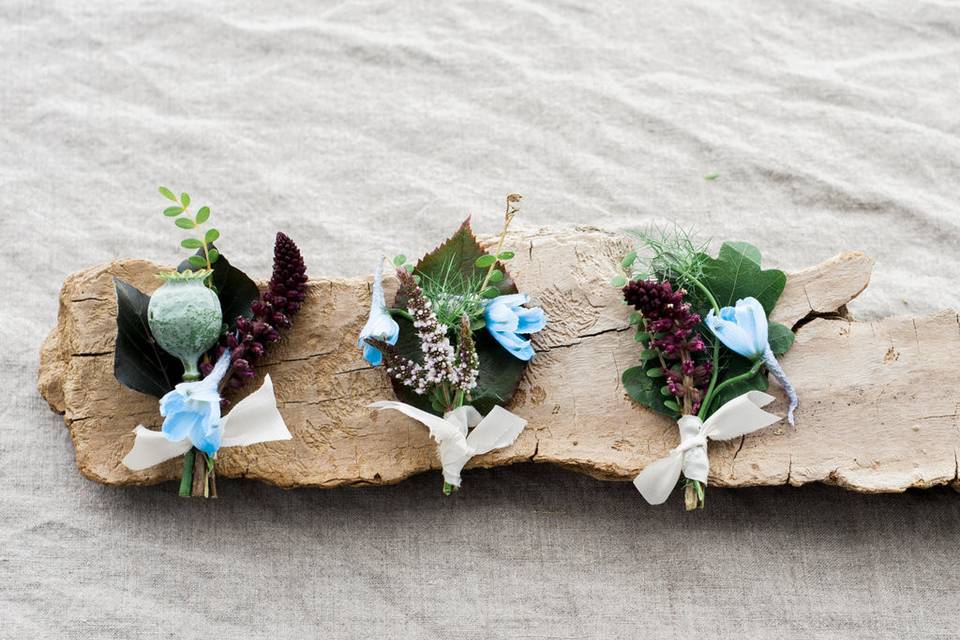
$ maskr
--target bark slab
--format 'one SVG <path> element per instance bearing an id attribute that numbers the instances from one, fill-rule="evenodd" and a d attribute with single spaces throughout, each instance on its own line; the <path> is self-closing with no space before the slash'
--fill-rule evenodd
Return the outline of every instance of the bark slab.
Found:
<path id="1" fill-rule="evenodd" d="M 825 482 L 864 492 L 891 492 L 955 482 L 960 441 L 960 387 L 951 384 L 960 355 L 960 321 L 954 311 L 923 318 L 899 317 L 865 324 L 849 318 L 845 305 L 867 286 L 874 261 L 861 253 L 846 253 L 791 276 L 773 318 L 797 329 L 797 344 L 781 362 L 801 396 L 797 428 L 779 424 L 734 442 L 711 444 L 711 485 L 731 487 Z M 547 311 L 551 323 L 534 341 L 538 352 L 510 409 L 530 420 L 530 425 L 513 446 L 476 458 L 470 466 L 490 467 L 523 461 L 550 462 L 605 480 L 628 480 L 679 442 L 675 424 L 632 403 L 620 385 L 620 373 L 638 361 L 639 351 L 618 292 L 607 284 L 630 243 L 626 237 L 591 229 L 559 232 L 541 231 L 513 235 L 508 243 L 517 255 L 510 268 L 520 287 Z M 311 280 L 307 301 L 288 336 L 268 354 L 258 370 L 272 375 L 292 440 L 223 450 L 218 458 L 218 476 L 254 478 L 284 487 L 388 484 L 440 466 L 424 427 L 393 412 L 376 413 L 365 408 L 369 402 L 394 397 L 383 372 L 367 366 L 356 347 L 356 337 L 367 316 L 370 281 L 355 279 Z M 38 387 L 54 411 L 62 413 L 75 445 L 77 466 L 85 477 L 107 484 L 149 484 L 179 478 L 180 460 L 134 473 L 120 463 L 133 443 L 132 429 L 138 424 L 160 427 L 156 399 L 122 388 L 112 375 L 116 307 L 112 277 L 122 277 L 147 293 L 159 286 L 154 274 L 164 267 L 140 260 L 122 260 L 71 275 L 62 288 L 58 324 L 43 345 Z M 785 412 L 783 395 L 773 382 L 774 411 Z"/>

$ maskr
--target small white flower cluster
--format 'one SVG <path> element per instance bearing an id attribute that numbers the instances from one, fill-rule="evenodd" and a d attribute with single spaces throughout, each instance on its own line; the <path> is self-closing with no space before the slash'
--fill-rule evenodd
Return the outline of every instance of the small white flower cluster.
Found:
<path id="1" fill-rule="evenodd" d="M 409 298 L 408 309 L 413 317 L 413 323 L 421 343 L 421 348 L 424 358 L 422 369 L 424 379 L 427 384 L 441 384 L 445 379 L 456 385 L 455 353 L 447 335 L 446 327 L 440 324 L 432 309 L 432 303 L 419 292 Z"/>

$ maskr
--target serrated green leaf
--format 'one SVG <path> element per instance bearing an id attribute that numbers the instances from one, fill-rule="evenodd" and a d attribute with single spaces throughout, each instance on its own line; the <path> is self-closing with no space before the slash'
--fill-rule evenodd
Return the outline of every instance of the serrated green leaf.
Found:
<path id="1" fill-rule="evenodd" d="M 497 258 L 502 261 L 506 261 L 514 258 L 516 254 L 512 251 L 504 251 L 498 254 Z"/>
<path id="2" fill-rule="evenodd" d="M 191 201 L 189 194 L 185 192 L 183 192 L 180 197 L 180 201 L 184 208 L 188 207 Z"/>
<path id="3" fill-rule="evenodd" d="M 625 286 L 627 282 L 626 277 L 622 275 L 619 275 L 610 280 L 610 285 L 614 287 L 621 288 Z"/>
<path id="4" fill-rule="evenodd" d="M 496 261 L 496 257 L 491 255 L 485 255 L 478 257 L 475 261 L 475 267 L 480 269 L 484 269 L 488 268 L 493 265 Z"/>
<path id="5" fill-rule="evenodd" d="M 646 375 L 651 378 L 659 378 L 665 376 L 663 369 L 659 367 L 655 367 L 646 370 Z"/>
<path id="6" fill-rule="evenodd" d="M 187 229 L 189 230 L 195 228 L 195 223 L 191 219 L 184 217 L 186 218 L 179 218 L 175 220 L 175 225 L 183 229 Z"/>
<path id="7" fill-rule="evenodd" d="M 210 217 L 210 208 L 207 206 L 202 206 L 198 211 L 196 215 L 196 223 L 201 224 L 205 223 Z"/>
<path id="8" fill-rule="evenodd" d="M 402 254 L 393 257 L 393 263 L 395 267 L 402 267 L 407 261 L 407 257 Z"/>
<path id="9" fill-rule="evenodd" d="M 717 258 L 705 257 L 701 282 L 714 294 L 720 307 L 733 306 L 738 299 L 753 297 L 759 301 L 768 315 L 774 308 L 786 284 L 786 276 L 782 271 L 774 269 L 764 270 L 760 268 L 760 254 L 756 248 L 746 243 L 735 243 L 727 242 L 722 245 Z"/>
<path id="10" fill-rule="evenodd" d="M 490 284 L 496 284 L 504 279 L 504 273 L 498 269 L 494 269 L 490 274 L 489 279 Z"/>
<path id="11" fill-rule="evenodd" d="M 795 335 L 791 329 L 785 325 L 775 322 L 769 322 L 768 335 L 768 342 L 773 353 L 778 356 L 787 352 L 792 346 L 795 340 Z"/>
<path id="12" fill-rule="evenodd" d="M 626 270 L 631 268 L 635 261 L 637 257 L 636 251 L 632 251 L 623 258 L 621 262 L 621 266 Z"/>
<path id="13" fill-rule="evenodd" d="M 183 208 L 178 206 L 169 207 L 164 210 L 163 213 L 165 216 L 172 217 L 177 216 L 183 213 Z"/>
<path id="14" fill-rule="evenodd" d="M 166 198 L 174 202 L 177 202 L 177 199 L 174 193 L 169 189 L 161 185 L 158 189 L 161 194 Z"/>
<path id="15" fill-rule="evenodd" d="M 206 259 L 200 256 L 194 255 L 187 259 L 191 267 L 202 268 L 206 267 Z"/>
<path id="16" fill-rule="evenodd" d="M 200 248 L 204 245 L 199 239 L 193 238 L 188 238 L 181 241 L 181 245 L 183 248 L 195 250 Z"/>
<path id="17" fill-rule="evenodd" d="M 205 241 L 208 245 L 212 243 L 219 239 L 220 233 L 216 228 L 212 228 L 207 230 L 205 234 Z"/>

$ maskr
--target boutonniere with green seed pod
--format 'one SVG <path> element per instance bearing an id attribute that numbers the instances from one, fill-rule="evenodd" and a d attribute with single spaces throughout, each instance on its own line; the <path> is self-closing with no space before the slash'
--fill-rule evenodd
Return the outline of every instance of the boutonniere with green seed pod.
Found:
<path id="1" fill-rule="evenodd" d="M 217 497 L 215 466 L 221 448 L 292 438 L 278 410 L 270 375 L 265 375 L 262 386 L 232 406 L 231 395 L 257 376 L 256 365 L 271 344 L 278 342 L 305 300 L 307 278 L 303 260 L 294 242 L 282 232 L 275 236 L 273 274 L 263 294 L 251 279 L 227 260 L 215 243 L 220 240 L 220 231 L 211 225 L 211 210 L 208 205 L 193 209 L 191 195 L 160 187 L 158 192 L 170 202 L 162 212 L 187 236 L 180 239 L 180 247 L 192 252 L 173 270 L 158 273 L 158 286 L 151 296 L 116 278 L 117 328 L 114 364 L 114 376 L 124 387 L 159 398 L 160 431 L 136 426 L 133 446 L 122 463 L 134 472 L 183 456 L 179 495 Z"/>
<path id="2" fill-rule="evenodd" d="M 709 469 L 706 441 L 738 438 L 782 419 L 761 409 L 775 399 L 767 394 L 769 373 L 777 380 L 789 400 L 788 419 L 792 426 L 799 398 L 776 357 L 788 352 L 795 339 L 791 328 L 768 320 L 784 288 L 787 278 L 781 270 L 761 268 L 761 251 L 746 242 L 723 242 L 716 258 L 681 229 L 670 232 L 638 233 L 638 248 L 622 259 L 621 274 L 611 283 L 622 290 L 625 303 L 633 308 L 629 321 L 635 326 L 641 364 L 625 370 L 621 380 L 628 395 L 640 405 L 678 421 L 680 444 L 666 457 L 649 465 L 636 477 L 635 484 L 648 503 L 663 503 L 683 475 L 685 509 L 703 508 Z"/>
<path id="3" fill-rule="evenodd" d="M 530 336 L 542 330 L 548 321 L 542 309 L 530 304 L 529 295 L 520 292 L 505 267 L 515 254 L 506 248 L 509 227 L 518 213 L 519 194 L 507 195 L 501 233 L 492 252 L 485 249 L 475 237 L 468 218 L 452 236 L 413 265 L 401 254 L 391 261 L 399 286 L 394 302 L 388 306 L 382 289 L 383 257 L 375 265 L 369 318 L 359 335 L 358 344 L 364 358 L 374 367 L 383 367 L 399 400 L 373 403 L 372 408 L 397 410 L 425 425 L 437 442 L 444 477 L 443 492 L 449 494 L 460 487 L 462 467 L 474 456 L 512 444 L 527 422 L 503 408 L 512 400 L 527 364 L 536 355 Z"/>

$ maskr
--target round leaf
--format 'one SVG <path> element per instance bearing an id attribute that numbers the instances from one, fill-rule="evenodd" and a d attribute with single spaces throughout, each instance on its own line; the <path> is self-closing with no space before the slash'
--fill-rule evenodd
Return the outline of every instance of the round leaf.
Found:
<path id="1" fill-rule="evenodd" d="M 651 378 L 655 378 L 664 377 L 664 372 L 662 368 L 654 368 L 646 371 L 646 375 Z"/>
<path id="2" fill-rule="evenodd" d="M 489 255 L 484 255 L 477 258 L 474 265 L 478 268 L 487 268 L 493 265 L 496 261 L 496 257 Z"/>
<path id="3" fill-rule="evenodd" d="M 175 224 L 179 227 L 185 229 L 192 229 L 195 227 L 195 223 L 191 219 L 187 218 L 177 218 Z"/>
<path id="4" fill-rule="evenodd" d="M 678 403 L 674 400 L 665 400 L 663 404 L 670 409 L 678 413 L 680 412 L 680 407 Z"/>
<path id="5" fill-rule="evenodd" d="M 626 277 L 622 275 L 615 276 L 610 282 L 611 286 L 621 288 L 625 286 L 627 282 Z"/>
<path id="6" fill-rule="evenodd" d="M 206 267 L 206 261 L 202 257 L 195 255 L 188 257 L 189 264 L 194 267 L 198 268 L 202 268 Z"/>
<path id="7" fill-rule="evenodd" d="M 494 286 L 490 286 L 480 293 L 481 297 L 485 298 L 490 299 L 494 298 L 500 295 L 500 290 Z"/>
<path id="8" fill-rule="evenodd" d="M 183 212 L 183 208 L 178 206 L 173 206 L 175 207 L 170 207 L 166 208 L 163 212 L 164 215 L 170 217 L 174 217 L 179 215 Z"/>
<path id="9" fill-rule="evenodd" d="M 213 248 L 208 251 L 209 259 L 210 263 L 213 264 L 220 258 L 220 254 L 218 250 Z"/>
<path id="10" fill-rule="evenodd" d="M 184 193 L 181 193 L 180 201 L 184 208 L 188 206 L 189 206 L 191 199 L 190 201 L 190 196 L 186 192 L 182 192 Z"/>
<path id="11" fill-rule="evenodd" d="M 210 215 L 210 210 L 208 206 L 204 206 L 198 210 L 196 217 L 197 224 L 203 224 L 209 219 Z"/>
<path id="12" fill-rule="evenodd" d="M 403 266 L 407 261 L 407 256 L 401 254 L 394 257 L 393 262 L 394 266 L 399 267 Z"/>
<path id="13" fill-rule="evenodd" d="M 203 243 L 199 239 L 193 238 L 188 238 L 181 241 L 181 247 L 188 249 L 198 249 L 202 247 Z"/>
<path id="14" fill-rule="evenodd" d="M 634 263 L 637 257 L 637 254 L 634 250 L 625 256 L 621 262 L 621 266 L 625 269 L 629 269 Z"/>
<path id="15" fill-rule="evenodd" d="M 205 240 L 207 244 L 215 242 L 220 236 L 219 230 L 212 228 L 206 232 L 205 236 Z"/>
<path id="16" fill-rule="evenodd" d="M 490 274 L 489 281 L 492 285 L 500 282 L 504 279 L 504 273 L 498 269 L 494 269 Z"/>

